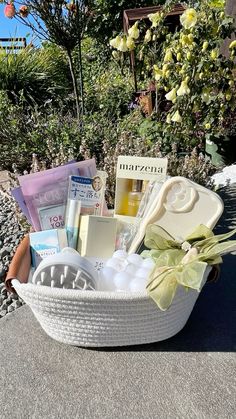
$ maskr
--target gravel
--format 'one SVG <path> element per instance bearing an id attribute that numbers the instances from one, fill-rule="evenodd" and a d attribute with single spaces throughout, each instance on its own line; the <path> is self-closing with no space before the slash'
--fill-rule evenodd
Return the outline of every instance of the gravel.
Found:
<path id="1" fill-rule="evenodd" d="M 11 261 L 17 247 L 24 236 L 25 232 L 21 226 L 19 225 L 19 221 L 16 215 L 15 205 L 13 198 L 8 197 L 0 190 L 0 318 L 13 311 L 24 304 L 23 300 L 15 294 L 9 293 L 6 289 L 4 282 L 5 277 L 9 267 Z"/>
<path id="2" fill-rule="evenodd" d="M 236 183 L 236 164 L 228 166 L 227 166 L 220 172 L 219 172 L 212 176 L 212 180 L 213 180 L 216 187 L 225 186 L 226 186 L 229 184 Z"/>

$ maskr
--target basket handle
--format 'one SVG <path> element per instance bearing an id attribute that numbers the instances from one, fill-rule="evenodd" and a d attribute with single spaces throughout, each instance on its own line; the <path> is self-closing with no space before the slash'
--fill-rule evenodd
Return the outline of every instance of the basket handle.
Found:
<path id="1" fill-rule="evenodd" d="M 10 292 L 15 292 L 15 291 L 11 284 L 11 280 L 16 278 L 22 283 L 27 283 L 30 270 L 31 262 L 30 246 L 28 233 L 23 239 L 19 245 L 13 258 L 10 264 L 9 269 L 7 275 L 5 279 L 5 283 L 6 289 Z"/>

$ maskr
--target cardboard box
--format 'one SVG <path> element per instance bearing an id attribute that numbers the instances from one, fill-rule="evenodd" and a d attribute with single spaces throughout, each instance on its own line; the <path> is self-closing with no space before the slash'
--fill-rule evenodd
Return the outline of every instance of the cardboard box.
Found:
<path id="1" fill-rule="evenodd" d="M 47 230 L 35 232 L 29 234 L 30 241 L 30 245 L 32 260 L 32 265 L 35 269 L 38 266 L 42 259 L 54 254 L 58 253 L 65 247 L 67 247 L 67 237 L 65 229 L 50 229 L 52 230 Z"/>

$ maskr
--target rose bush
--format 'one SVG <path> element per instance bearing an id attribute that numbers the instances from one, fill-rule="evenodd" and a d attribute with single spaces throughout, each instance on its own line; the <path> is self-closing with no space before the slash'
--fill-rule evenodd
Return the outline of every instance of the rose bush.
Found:
<path id="1" fill-rule="evenodd" d="M 224 0 L 202 0 L 183 3 L 186 9 L 180 17 L 180 23 L 174 31 L 167 23 L 166 17 L 176 2 L 169 0 L 160 12 L 149 15 L 147 23 L 142 21 L 136 22 L 130 29 L 128 35 L 120 34 L 114 39 L 110 41 L 110 45 L 117 50 L 119 55 L 127 51 L 134 50 L 137 60 L 142 63 L 142 72 L 138 76 L 142 87 L 147 88 L 150 83 L 155 84 L 156 94 L 155 106 L 152 117 L 156 122 L 159 134 L 157 139 L 168 145 L 173 141 L 177 142 L 182 150 L 204 142 L 203 140 L 219 138 L 224 134 L 225 122 L 230 114 L 235 111 L 235 59 L 236 41 L 230 42 L 228 58 L 221 54 L 221 47 L 225 39 L 232 36 L 235 31 L 233 18 L 226 15 L 224 10 L 225 4 Z"/>

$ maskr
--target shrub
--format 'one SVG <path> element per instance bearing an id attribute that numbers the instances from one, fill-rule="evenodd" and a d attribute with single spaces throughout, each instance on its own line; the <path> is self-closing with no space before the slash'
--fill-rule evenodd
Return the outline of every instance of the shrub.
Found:
<path id="1" fill-rule="evenodd" d="M 13 50 L 8 52 L 0 48 L 0 90 L 5 90 L 13 103 L 18 103 L 23 100 L 32 105 L 42 105 L 46 101 L 50 100 L 55 102 L 61 98 L 64 98 L 68 93 L 70 88 L 69 75 L 69 70 L 62 52 L 59 48 L 53 48 L 49 45 L 38 49 L 29 46 L 21 50 L 16 54 Z"/>

